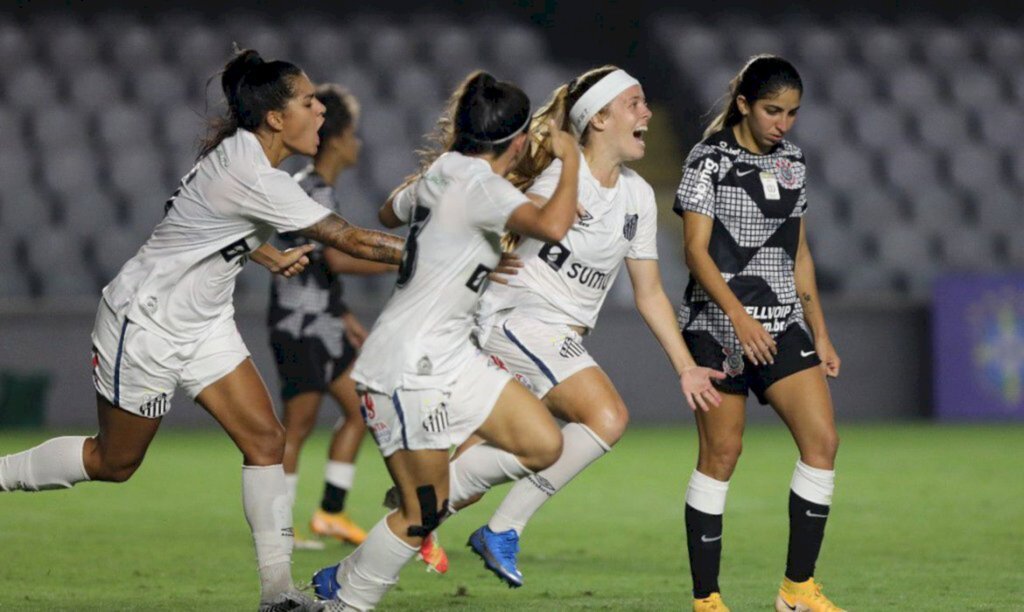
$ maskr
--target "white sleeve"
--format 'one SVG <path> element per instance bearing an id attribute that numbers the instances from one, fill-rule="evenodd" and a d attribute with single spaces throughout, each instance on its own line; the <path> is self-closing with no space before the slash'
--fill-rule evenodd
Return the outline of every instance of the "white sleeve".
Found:
<path id="1" fill-rule="evenodd" d="M 509 182 L 498 175 L 491 174 L 474 181 L 470 188 L 473 193 L 469 200 L 472 204 L 468 213 L 472 224 L 485 230 L 497 234 L 505 233 L 508 218 L 519 206 L 530 203 L 529 199 Z"/>
<path id="2" fill-rule="evenodd" d="M 419 181 L 416 181 L 404 188 L 395 195 L 392 200 L 392 207 L 393 211 L 398 218 L 405 223 L 409 223 L 412 216 L 412 211 L 415 206 L 416 200 L 416 187 Z"/>
<path id="3" fill-rule="evenodd" d="M 535 180 L 526 193 L 538 196 L 544 199 L 550 199 L 558 185 L 561 176 L 562 162 L 560 159 L 555 159 L 549 165 Z"/>
<path id="4" fill-rule="evenodd" d="M 654 260 L 658 259 L 657 248 L 657 207 L 653 189 L 645 183 L 645 190 L 638 207 L 638 216 L 636 232 L 626 256 L 630 259 L 643 259 Z"/>
<path id="5" fill-rule="evenodd" d="M 246 217 L 266 223 L 279 232 L 289 232 L 307 228 L 328 216 L 332 211 L 313 200 L 292 177 L 283 171 L 273 169 L 269 171 L 256 171 L 256 184 L 252 186 L 252 195 L 243 205 L 242 214 Z"/>

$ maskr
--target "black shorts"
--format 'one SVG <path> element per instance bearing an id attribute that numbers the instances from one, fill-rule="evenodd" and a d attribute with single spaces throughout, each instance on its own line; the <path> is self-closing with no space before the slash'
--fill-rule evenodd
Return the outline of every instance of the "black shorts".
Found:
<path id="1" fill-rule="evenodd" d="M 683 332 L 684 341 L 698 365 L 723 371 L 728 375 L 726 379 L 714 382 L 716 388 L 723 392 L 746 396 L 752 390 L 761 404 L 768 404 L 764 393 L 774 383 L 790 375 L 820 364 L 813 342 L 808 334 L 798 325 L 793 324 L 775 338 L 778 351 L 772 364 L 757 366 L 744 357 L 732 356 L 706 331 Z"/>
<path id="2" fill-rule="evenodd" d="M 305 336 L 298 339 L 286 332 L 272 330 L 270 337 L 270 342 L 277 365 L 282 400 L 287 401 L 299 394 L 313 391 L 321 393 L 327 392 L 331 383 L 345 372 L 357 356 L 357 351 L 346 336 L 342 336 L 342 352 L 339 358 L 332 357 L 323 340 L 314 336 Z"/>

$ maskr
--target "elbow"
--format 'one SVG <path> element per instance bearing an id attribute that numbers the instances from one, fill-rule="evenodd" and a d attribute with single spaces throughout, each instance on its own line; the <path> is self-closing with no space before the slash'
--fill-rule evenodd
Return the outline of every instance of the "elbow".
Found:
<path id="1" fill-rule="evenodd" d="M 554 221 L 550 221 L 541 225 L 539 229 L 540 237 L 544 242 L 558 242 L 565 238 L 571 226 L 572 222 L 571 219 L 569 223 L 565 223 Z"/>

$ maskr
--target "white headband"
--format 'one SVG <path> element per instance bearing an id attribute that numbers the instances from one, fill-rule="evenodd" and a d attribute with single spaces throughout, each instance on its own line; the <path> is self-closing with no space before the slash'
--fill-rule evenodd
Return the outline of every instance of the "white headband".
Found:
<path id="1" fill-rule="evenodd" d="M 605 76 L 591 87 L 572 107 L 569 114 L 571 124 L 577 137 L 583 134 L 591 118 L 618 95 L 627 89 L 640 83 L 636 79 L 623 70 L 619 69 Z"/>

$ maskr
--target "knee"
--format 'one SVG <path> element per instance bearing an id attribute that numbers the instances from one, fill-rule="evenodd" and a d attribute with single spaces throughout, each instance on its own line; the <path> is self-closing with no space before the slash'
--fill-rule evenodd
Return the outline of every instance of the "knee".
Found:
<path id="1" fill-rule="evenodd" d="M 100 446 L 96 446 L 95 452 L 86 454 L 84 458 L 86 471 L 90 478 L 95 481 L 121 483 L 128 481 L 141 465 L 145 456 L 129 457 L 113 457 Z"/>
<path id="2" fill-rule="evenodd" d="M 265 466 L 282 463 L 283 459 L 286 440 L 286 433 L 284 427 L 277 422 L 258 431 L 249 433 L 244 440 L 238 441 L 247 465 Z"/>
<path id="3" fill-rule="evenodd" d="M 560 458 L 563 447 L 563 439 L 560 430 L 553 425 L 541 435 L 536 435 L 533 440 L 529 452 L 521 460 L 524 467 L 535 472 L 548 468 Z"/>
<path id="4" fill-rule="evenodd" d="M 811 449 L 807 452 L 803 453 L 803 462 L 813 467 L 819 467 L 822 469 L 832 469 L 839 447 L 839 435 L 834 429 L 817 437 Z"/>
<path id="5" fill-rule="evenodd" d="M 702 467 L 708 470 L 709 475 L 721 480 L 728 480 L 734 470 L 742 451 L 742 439 L 737 437 L 714 441 L 709 444 L 705 452 L 701 452 L 704 465 Z"/>
<path id="6" fill-rule="evenodd" d="M 624 434 L 629 422 L 629 413 L 624 403 L 619 401 L 603 405 L 589 414 L 582 422 L 604 441 L 609 445 L 614 445 Z"/>

